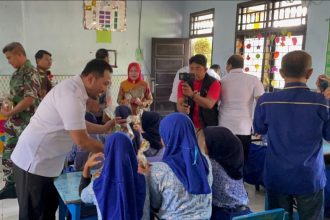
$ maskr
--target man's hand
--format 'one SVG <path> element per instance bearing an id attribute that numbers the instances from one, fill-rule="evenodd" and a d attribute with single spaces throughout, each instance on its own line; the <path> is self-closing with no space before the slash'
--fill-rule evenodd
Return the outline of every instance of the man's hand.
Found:
<path id="1" fill-rule="evenodd" d="M 317 88 L 321 91 L 321 81 L 327 81 L 329 85 L 330 83 L 330 78 L 328 77 L 324 74 L 320 75 L 319 75 L 317 79 L 316 84 Z"/>
<path id="2" fill-rule="evenodd" d="M 192 97 L 194 95 L 194 91 L 192 89 L 189 85 L 188 83 L 184 82 L 182 85 L 182 90 L 184 95 L 190 97 Z"/>
<path id="3" fill-rule="evenodd" d="M 329 87 L 323 92 L 325 93 L 323 93 L 326 98 L 329 99 L 330 99 L 330 87 Z"/>
<path id="4" fill-rule="evenodd" d="M 184 103 L 183 102 L 182 107 L 183 112 L 187 114 L 187 115 L 190 114 L 190 106 Z"/>
<path id="5" fill-rule="evenodd" d="M 113 128 L 114 128 L 115 124 L 119 124 L 122 125 L 128 122 L 127 121 L 126 119 L 121 119 L 121 117 L 115 117 L 117 118 L 107 121 L 104 125 L 105 134 L 106 133 L 110 132 Z"/>
<path id="6" fill-rule="evenodd" d="M 4 117 L 8 118 L 12 116 L 11 111 L 6 111 L 5 108 L 2 107 L 1 109 L 1 113 Z"/>

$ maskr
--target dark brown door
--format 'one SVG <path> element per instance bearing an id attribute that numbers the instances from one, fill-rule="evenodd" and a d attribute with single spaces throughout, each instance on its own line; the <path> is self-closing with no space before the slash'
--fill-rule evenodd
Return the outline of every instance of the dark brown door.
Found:
<path id="1" fill-rule="evenodd" d="M 171 92 L 174 78 L 177 71 L 184 66 L 188 65 L 189 55 L 189 39 L 185 38 L 152 38 L 152 53 L 151 76 L 151 88 L 153 95 L 154 101 L 150 109 L 159 113 L 163 116 L 170 113 L 174 111 L 174 106 L 173 102 L 170 102 L 169 99 Z"/>

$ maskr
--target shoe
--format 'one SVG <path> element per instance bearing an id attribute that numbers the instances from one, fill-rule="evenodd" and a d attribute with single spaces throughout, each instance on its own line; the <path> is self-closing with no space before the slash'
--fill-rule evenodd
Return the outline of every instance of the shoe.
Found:
<path id="1" fill-rule="evenodd" d="M 0 191 L 0 200 L 13 198 L 17 198 L 15 184 L 6 184 Z"/>

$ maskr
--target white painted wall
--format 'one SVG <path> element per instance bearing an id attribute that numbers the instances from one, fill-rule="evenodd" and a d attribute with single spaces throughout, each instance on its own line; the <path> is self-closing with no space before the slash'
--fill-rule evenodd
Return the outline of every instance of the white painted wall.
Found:
<path id="1" fill-rule="evenodd" d="M 0 1 L 0 27 L 0 49 L 9 42 L 18 41 L 23 43 L 27 51 L 28 56 L 32 61 L 35 52 L 39 49 L 49 50 L 53 55 L 53 72 L 57 74 L 76 74 L 80 72 L 87 61 L 94 57 L 95 51 L 101 47 L 118 50 L 118 64 L 120 68 L 115 69 L 115 74 L 126 74 L 127 64 L 135 59 L 135 50 L 138 44 L 137 40 L 138 32 L 138 1 L 127 0 L 127 31 L 122 33 L 116 32 L 112 33 L 112 44 L 97 44 L 95 31 L 84 30 L 82 24 L 82 1 Z M 215 26 L 213 54 L 213 63 L 219 63 L 223 68 L 227 59 L 234 51 L 235 26 L 236 18 L 236 7 L 238 3 L 244 1 L 207 1 L 143 1 L 141 44 L 144 51 L 145 65 L 144 72 L 148 73 L 150 69 L 151 51 L 151 37 L 189 37 L 189 17 L 190 13 L 215 7 Z M 324 72 L 326 46 L 328 30 L 328 23 L 324 20 L 330 16 L 330 1 L 319 1 L 319 5 L 311 4 L 308 11 L 306 50 L 311 53 L 313 58 L 314 74 L 309 82 L 310 87 L 314 88 L 314 82 L 318 74 Z M 10 74 L 13 70 L 1 52 L 0 59 L 0 74 Z"/>
<path id="2" fill-rule="evenodd" d="M 229 56 L 233 54 L 234 50 L 235 29 L 236 15 L 236 10 L 237 4 L 245 1 L 185 1 L 183 27 L 183 37 L 189 37 L 189 17 L 191 13 L 212 8 L 215 8 L 215 18 L 213 56 L 213 63 L 218 63 L 225 68 L 225 64 Z M 330 1 L 316 1 L 321 4 L 317 4 L 311 3 L 308 9 L 308 17 L 307 28 L 306 45 L 305 49 L 312 55 L 313 61 L 314 73 L 308 83 L 311 88 L 315 88 L 315 82 L 318 75 L 324 72 L 327 40 L 329 26 L 325 19 L 330 17 Z"/>
<path id="3" fill-rule="evenodd" d="M 15 41 L 24 42 L 23 38 L 22 17 L 22 11 L 21 2 L 19 1 L 6 2 L 0 1 L 0 43 L 0 75 L 5 74 L 11 73 L 13 68 L 8 64 L 6 59 L 2 52 L 3 47 L 9 42 Z M 10 21 L 12 22 L 7 22 Z"/>
<path id="4" fill-rule="evenodd" d="M 46 49 L 52 53 L 54 62 L 52 70 L 56 74 L 61 74 L 68 75 L 80 73 L 86 63 L 93 58 L 97 49 L 103 47 L 110 49 L 114 49 L 118 51 L 118 58 L 117 65 L 120 67 L 114 70 L 115 74 L 126 74 L 128 63 L 135 60 L 135 50 L 138 45 L 138 1 L 133 1 L 129 0 L 127 3 L 127 32 L 112 32 L 112 44 L 96 43 L 96 31 L 84 30 L 83 25 L 83 18 L 82 1 L 0 1 L 0 44 L 1 49 L 8 43 L 14 41 L 22 42 L 27 52 L 28 58 L 34 62 L 34 55 L 37 50 L 42 49 Z M 151 42 L 152 37 L 182 37 L 182 3 L 174 1 L 144 1 L 143 5 L 141 45 L 144 51 L 146 73 L 150 70 Z M 13 70 L 1 52 L 0 61 L 0 74 L 11 74 Z"/>
<path id="5" fill-rule="evenodd" d="M 327 18 L 330 18 L 330 1 L 316 1 L 321 3 L 317 5 L 312 3 L 311 3 L 308 9 L 307 34 L 306 39 L 306 43 L 305 50 L 311 54 L 313 60 L 313 64 L 314 72 L 311 78 L 307 84 L 312 88 L 316 88 L 315 83 L 316 79 L 319 74 L 324 73 L 325 68 L 327 43 L 328 38 L 329 26 L 329 21 L 326 21 Z"/>

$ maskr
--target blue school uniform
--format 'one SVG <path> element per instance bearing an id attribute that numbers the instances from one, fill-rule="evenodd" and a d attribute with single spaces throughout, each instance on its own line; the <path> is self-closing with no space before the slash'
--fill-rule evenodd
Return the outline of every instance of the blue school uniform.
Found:
<path id="1" fill-rule="evenodd" d="M 325 170 L 322 147 L 322 139 L 330 140 L 329 104 L 323 95 L 310 91 L 306 84 L 297 82 L 295 83 L 288 83 L 282 91 L 265 94 L 259 98 L 255 111 L 254 122 L 254 129 L 256 133 L 263 134 L 268 134 L 268 147 L 266 155 L 264 173 L 264 183 L 268 191 L 272 191 L 278 193 L 292 195 L 304 195 L 313 193 L 323 189 L 326 183 Z"/>

